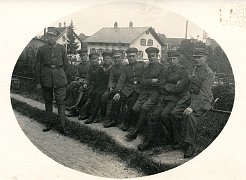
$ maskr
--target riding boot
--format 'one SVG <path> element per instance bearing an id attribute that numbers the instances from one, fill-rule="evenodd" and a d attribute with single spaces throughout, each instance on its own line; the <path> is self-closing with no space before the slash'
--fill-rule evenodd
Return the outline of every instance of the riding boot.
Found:
<path id="1" fill-rule="evenodd" d="M 87 99 L 86 103 L 81 107 L 80 111 L 80 115 L 78 119 L 81 120 L 83 120 L 87 118 L 88 114 L 89 105 L 91 100 L 89 99 Z"/>
<path id="2" fill-rule="evenodd" d="M 150 122 L 149 125 L 149 131 L 146 138 L 144 140 L 142 144 L 139 144 L 137 148 L 141 151 L 143 151 L 152 147 L 153 145 L 154 138 L 157 130 L 158 128 L 159 123 L 154 122 Z"/>
<path id="3" fill-rule="evenodd" d="M 52 129 L 53 129 L 55 123 L 53 119 L 52 120 L 53 109 L 53 105 L 51 101 L 51 103 L 49 102 L 45 102 L 45 106 L 46 114 L 45 120 L 46 128 L 43 129 L 43 132 L 46 132 Z"/>
<path id="4" fill-rule="evenodd" d="M 63 104 L 59 104 L 58 107 L 58 111 L 59 119 L 61 124 L 62 132 L 65 136 L 66 135 L 68 134 L 66 124 L 65 109 L 65 105 Z"/>
<path id="5" fill-rule="evenodd" d="M 145 110 L 141 110 L 140 113 L 135 129 L 134 129 L 124 137 L 128 138 L 127 139 L 131 140 L 136 139 L 137 136 L 139 131 L 142 127 L 146 120 L 147 115 L 147 111 Z"/>

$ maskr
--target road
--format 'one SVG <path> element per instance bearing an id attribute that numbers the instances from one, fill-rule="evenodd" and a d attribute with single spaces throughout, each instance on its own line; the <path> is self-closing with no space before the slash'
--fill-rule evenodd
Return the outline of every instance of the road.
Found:
<path id="1" fill-rule="evenodd" d="M 17 120 L 23 131 L 33 144 L 40 150 L 48 156 L 57 162 L 73 169 L 89 174 L 102 177 L 115 178 L 127 178 L 140 177 L 144 175 L 132 168 L 128 168 L 126 164 L 120 160 L 115 156 L 96 152 L 86 145 L 81 143 L 78 141 L 65 136 L 56 131 L 52 130 L 48 132 L 42 132 L 44 125 L 37 122 L 16 112 L 15 113 Z"/>

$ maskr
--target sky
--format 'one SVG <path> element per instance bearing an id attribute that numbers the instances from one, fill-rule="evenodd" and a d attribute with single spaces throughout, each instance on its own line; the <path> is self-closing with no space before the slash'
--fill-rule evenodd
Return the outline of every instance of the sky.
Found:
<path id="1" fill-rule="evenodd" d="M 110 3 L 110 4 L 91 7 L 86 9 L 81 9 L 81 11 L 76 12 L 60 19 L 52 24 L 47 26 L 53 26 L 58 27 L 59 22 L 63 23 L 65 21 L 68 27 L 72 19 L 75 27 L 75 32 L 78 34 L 83 33 L 88 36 L 92 35 L 99 30 L 104 27 L 113 27 L 115 21 L 117 21 L 119 27 L 128 27 L 131 20 L 134 27 L 143 27 L 150 26 L 154 28 L 157 33 L 163 33 L 169 38 L 185 38 L 185 33 L 186 23 L 187 19 L 175 13 L 165 9 L 162 9 L 156 6 L 152 6 L 147 4 L 137 3 Z M 191 22 L 189 20 L 188 27 L 188 38 L 197 38 L 197 35 L 199 35 L 199 39 L 201 39 L 203 34 L 203 30 Z"/>

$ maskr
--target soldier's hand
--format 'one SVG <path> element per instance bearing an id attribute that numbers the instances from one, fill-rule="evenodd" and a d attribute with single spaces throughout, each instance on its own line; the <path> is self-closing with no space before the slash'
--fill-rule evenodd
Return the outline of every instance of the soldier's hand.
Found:
<path id="1" fill-rule="evenodd" d="M 87 89 L 87 84 L 83 84 L 83 88 Z"/>
<path id="2" fill-rule="evenodd" d="M 113 100 L 118 101 L 120 100 L 120 94 L 118 93 L 114 95 Z"/>
<path id="3" fill-rule="evenodd" d="M 158 81 L 157 77 L 156 79 L 152 79 L 152 83 L 157 83 Z"/>
<path id="4" fill-rule="evenodd" d="M 183 114 L 186 115 L 190 115 L 193 111 L 194 110 L 189 107 L 188 107 L 184 110 Z"/>
<path id="5" fill-rule="evenodd" d="M 37 88 L 38 90 L 42 88 L 41 84 L 39 82 L 36 86 L 36 90 Z"/>

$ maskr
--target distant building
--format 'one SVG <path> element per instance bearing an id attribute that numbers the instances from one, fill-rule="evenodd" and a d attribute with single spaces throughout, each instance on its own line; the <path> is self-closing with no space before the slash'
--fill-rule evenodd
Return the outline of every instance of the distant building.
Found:
<path id="1" fill-rule="evenodd" d="M 166 38 L 165 45 L 166 43 L 167 49 L 177 49 L 180 45 L 183 39 L 184 41 L 184 38 L 183 38 Z"/>
<path id="2" fill-rule="evenodd" d="M 90 52 L 95 51 L 99 53 L 101 53 L 104 51 L 111 51 L 114 49 L 119 49 L 124 51 L 128 48 L 130 47 L 134 47 L 138 48 L 139 52 L 138 56 L 142 59 L 147 59 L 147 54 L 145 53 L 145 49 L 149 47 L 155 47 L 159 49 L 160 51 L 160 56 L 162 55 L 161 52 L 163 46 L 165 46 L 165 45 L 159 37 L 158 35 L 152 27 L 134 27 L 132 22 L 129 23 L 129 27 L 118 27 L 118 23 L 116 22 L 115 21 L 114 27 L 103 28 L 94 34 L 83 41 L 83 43 L 87 44 L 88 50 Z"/>

